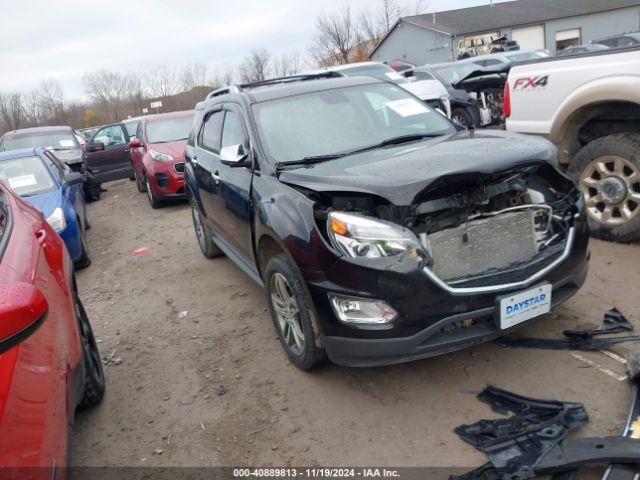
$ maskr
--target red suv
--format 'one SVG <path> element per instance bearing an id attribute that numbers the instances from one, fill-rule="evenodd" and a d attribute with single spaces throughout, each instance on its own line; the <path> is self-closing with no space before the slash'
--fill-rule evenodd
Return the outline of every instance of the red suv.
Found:
<path id="1" fill-rule="evenodd" d="M 142 119 L 137 128 L 136 137 L 129 142 L 131 149 L 131 159 L 138 190 L 142 193 L 146 191 L 152 208 L 158 208 L 165 199 L 185 199 L 184 180 L 184 153 L 188 137 L 190 133 L 195 111 L 182 111 L 165 114 L 149 116 Z"/>
<path id="2" fill-rule="evenodd" d="M 101 401 L 105 387 L 102 365 L 90 324 L 77 292 L 72 262 L 63 242 L 38 210 L 25 202 L 0 181 L 0 469 L 18 470 L 11 478 L 33 478 L 33 467 L 39 467 L 40 478 L 64 478 L 64 472 L 53 470 L 67 466 L 69 445 L 67 440 L 77 407 L 92 405 Z"/>

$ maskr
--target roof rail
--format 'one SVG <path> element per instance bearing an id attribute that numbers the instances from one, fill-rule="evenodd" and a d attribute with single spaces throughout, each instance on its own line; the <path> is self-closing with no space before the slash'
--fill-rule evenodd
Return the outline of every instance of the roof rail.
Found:
<path id="1" fill-rule="evenodd" d="M 218 96 L 234 93 L 238 93 L 241 91 L 239 87 L 235 85 L 230 85 L 228 86 L 222 87 L 215 90 L 209 93 L 206 98 L 207 100 L 215 97 Z"/>
<path id="2" fill-rule="evenodd" d="M 332 71 L 324 71 L 322 72 L 292 75 L 281 77 L 238 85 L 242 90 L 250 88 L 256 88 L 264 86 L 274 85 L 302 81 L 343 77 L 344 75 L 338 72 Z"/>

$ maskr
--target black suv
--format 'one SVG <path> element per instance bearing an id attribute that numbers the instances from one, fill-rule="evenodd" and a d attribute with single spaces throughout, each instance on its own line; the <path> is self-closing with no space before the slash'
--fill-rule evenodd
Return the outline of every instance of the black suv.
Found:
<path id="1" fill-rule="evenodd" d="M 212 93 L 196 107 L 194 126 L 186 148 L 186 183 L 199 245 L 206 258 L 226 254 L 265 289 L 269 308 L 282 345 L 294 365 L 309 370 L 327 357 L 336 363 L 353 366 L 382 365 L 446 353 L 500 336 L 557 306 L 578 291 L 586 276 L 588 264 L 588 231 L 582 197 L 567 178 L 556 169 L 556 152 L 550 143 L 543 139 L 498 131 L 463 130 L 396 84 L 366 77 L 325 78 L 322 74 L 291 77 L 227 88 Z"/>

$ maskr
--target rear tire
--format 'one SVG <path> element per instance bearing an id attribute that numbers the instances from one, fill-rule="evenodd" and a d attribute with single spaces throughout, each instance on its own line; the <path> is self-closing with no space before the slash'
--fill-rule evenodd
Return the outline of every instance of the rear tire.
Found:
<path id="1" fill-rule="evenodd" d="M 640 134 L 615 134 L 599 138 L 587 144 L 578 152 L 566 172 L 574 181 L 585 197 L 590 229 L 593 236 L 605 240 L 624 243 L 640 239 Z"/>
<path id="2" fill-rule="evenodd" d="M 81 360 L 84 366 L 84 393 L 78 407 L 88 407 L 100 403 L 103 398 L 105 391 L 105 380 L 102 363 L 98 349 L 87 314 L 78 296 L 77 292 L 74 292 L 74 301 L 79 328 L 79 332 L 82 345 L 82 356 Z"/>
<path id="3" fill-rule="evenodd" d="M 267 263 L 264 276 L 268 307 L 281 344 L 290 361 L 301 370 L 310 370 L 318 367 L 326 363 L 326 353 L 322 345 L 322 338 L 312 318 L 315 311 L 312 302 L 305 289 L 302 280 L 295 269 L 290 263 L 285 254 L 279 254 L 272 257 Z"/>
<path id="4" fill-rule="evenodd" d="M 207 258 L 215 258 L 223 255 L 222 251 L 214 242 L 209 231 L 205 226 L 200 212 L 195 202 L 191 202 L 192 214 L 196 236 L 202 253 Z"/>
<path id="5" fill-rule="evenodd" d="M 96 179 L 90 171 L 86 172 L 87 177 L 84 186 L 85 198 L 87 202 L 91 202 L 100 200 L 102 191 L 101 185 Z"/>

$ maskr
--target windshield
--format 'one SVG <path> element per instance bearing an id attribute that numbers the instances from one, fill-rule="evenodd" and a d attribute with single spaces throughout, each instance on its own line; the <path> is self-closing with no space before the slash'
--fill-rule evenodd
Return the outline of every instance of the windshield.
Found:
<path id="1" fill-rule="evenodd" d="M 72 131 L 61 131 L 38 132 L 19 134 L 21 133 L 11 134 L 6 134 L 0 143 L 0 151 L 4 151 L 39 147 L 50 148 L 57 150 L 64 150 L 81 149 Z"/>
<path id="2" fill-rule="evenodd" d="M 383 65 L 364 65 L 366 66 L 355 67 L 339 70 L 347 76 L 368 76 L 392 82 L 397 84 L 408 83 L 407 79 L 391 68 Z"/>
<path id="3" fill-rule="evenodd" d="M 418 100 L 402 88 L 389 83 L 375 83 L 302 94 L 259 103 L 253 106 L 261 141 L 269 156 L 275 163 L 298 161 L 305 158 L 347 152 L 377 144 L 389 139 L 407 135 L 442 135 L 456 132 L 455 127 L 442 115 Z"/>
<path id="4" fill-rule="evenodd" d="M 466 62 L 464 63 L 455 64 L 439 67 L 433 67 L 436 72 L 446 81 L 451 84 L 455 84 L 467 77 L 471 73 L 481 68 L 477 64 L 470 62 Z"/>
<path id="5" fill-rule="evenodd" d="M 49 171 L 40 158 L 36 156 L 0 161 L 0 181 L 3 181 L 19 195 L 24 197 L 44 193 L 53 190 L 56 185 Z"/>
<path id="6" fill-rule="evenodd" d="M 161 120 L 155 120 L 147 124 L 147 133 L 148 143 L 165 143 L 187 139 L 191 130 L 194 115 L 189 115 L 189 116 L 169 118 Z"/>

